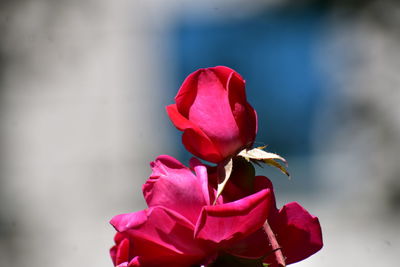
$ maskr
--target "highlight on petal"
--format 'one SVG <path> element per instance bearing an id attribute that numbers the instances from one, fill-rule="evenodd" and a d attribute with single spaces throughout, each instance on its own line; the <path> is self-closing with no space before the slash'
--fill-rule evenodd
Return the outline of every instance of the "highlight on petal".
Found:
<path id="1" fill-rule="evenodd" d="M 138 267 L 143 266 L 140 262 L 139 257 L 135 256 L 137 257 L 135 257 L 129 262 L 128 267 Z"/>
<path id="2" fill-rule="evenodd" d="M 269 188 L 258 192 L 245 198 L 232 202 L 226 204 L 204 207 L 201 215 L 197 223 L 195 231 L 195 237 L 199 239 L 210 241 L 221 246 L 226 246 L 238 240 L 247 236 L 261 227 L 267 218 L 269 211 L 271 194 Z"/>
<path id="3" fill-rule="evenodd" d="M 149 207 L 162 206 L 174 211 L 188 219 L 194 224 L 197 220 L 203 206 L 207 205 L 209 198 L 208 194 L 205 196 L 203 190 L 204 184 L 207 180 L 207 174 L 205 170 L 205 166 L 198 166 L 198 170 L 204 167 L 204 172 L 198 173 L 202 177 L 196 177 L 194 173 L 191 170 L 175 159 L 170 156 L 164 155 L 156 158 L 156 159 L 151 165 L 153 172 L 148 180 L 143 186 L 143 191 L 145 199 Z"/>
<path id="4" fill-rule="evenodd" d="M 208 183 L 208 178 L 207 167 L 203 164 L 196 158 L 191 158 L 190 161 L 190 167 L 193 168 L 199 181 L 201 185 L 202 192 L 206 203 L 206 205 L 210 205 L 211 200 L 210 197 L 210 189 Z"/>

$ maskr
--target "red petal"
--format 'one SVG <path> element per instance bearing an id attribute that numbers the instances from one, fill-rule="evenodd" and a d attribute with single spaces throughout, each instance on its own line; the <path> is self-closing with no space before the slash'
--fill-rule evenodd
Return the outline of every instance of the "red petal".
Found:
<path id="1" fill-rule="evenodd" d="M 229 77 L 227 86 L 228 90 L 230 106 L 233 115 L 235 119 L 240 131 L 240 135 L 242 142 L 245 146 L 251 146 L 255 138 L 257 130 L 257 116 L 255 111 L 247 101 L 246 97 L 245 88 L 245 81 L 234 71 Z"/>
<path id="2" fill-rule="evenodd" d="M 219 162 L 224 159 L 214 144 L 206 134 L 196 125 L 183 116 L 179 113 L 175 104 L 166 107 L 167 112 L 169 116 L 175 127 L 184 132 L 182 137 L 182 141 L 187 150 L 196 156 L 205 160 L 212 162 Z"/>
<path id="3" fill-rule="evenodd" d="M 283 255 L 286 257 L 286 263 L 289 264 L 300 261 L 312 255 L 322 248 L 323 244 L 322 238 L 322 234 L 318 218 L 310 214 L 301 206 L 297 202 L 292 202 L 285 205 L 279 212 L 277 216 L 270 221 L 270 224 L 276 234 L 279 244 L 282 248 Z"/>
<path id="4" fill-rule="evenodd" d="M 129 258 L 129 241 L 128 239 L 124 239 L 118 246 L 116 253 L 115 261 L 116 265 L 118 265 L 125 262 L 128 262 Z"/>
<path id="5" fill-rule="evenodd" d="M 202 214 L 197 223 L 195 233 L 195 237 L 203 240 L 207 240 L 217 244 L 221 247 L 228 245 L 247 236 L 258 229 L 262 227 L 268 215 L 269 211 L 271 195 L 269 189 L 265 189 L 247 197 L 230 203 L 212 206 L 208 206 L 204 208 Z"/>
<path id="6" fill-rule="evenodd" d="M 198 75 L 200 74 L 201 70 L 197 70 L 189 75 L 184 81 L 177 94 L 175 97 L 175 101 L 177 106 L 177 108 L 182 115 L 187 118 L 189 113 L 189 111 L 196 97 L 197 91 Z"/>
<path id="7" fill-rule="evenodd" d="M 243 146 L 240 138 L 239 129 L 233 116 L 228 99 L 228 92 L 216 74 L 212 69 L 204 69 L 199 71 L 197 86 L 197 93 L 194 101 L 190 108 L 188 119 L 199 127 L 212 141 L 224 157 L 230 156 Z"/>
<path id="8" fill-rule="evenodd" d="M 186 219 L 173 211 L 160 207 L 155 207 L 143 211 L 115 216 L 110 223 L 115 227 L 117 231 L 123 232 L 135 243 L 134 251 L 134 255 L 139 257 L 144 266 L 189 266 L 197 263 L 204 259 L 209 252 L 208 248 L 203 246 L 193 239 L 193 230 L 194 226 Z"/>
<path id="9" fill-rule="evenodd" d="M 228 80 L 231 74 L 235 72 L 234 70 L 228 67 L 224 66 L 216 66 L 208 69 L 211 70 L 216 74 L 222 85 L 226 88 L 228 88 Z M 240 75 L 239 76 L 240 78 Z"/>
<path id="10" fill-rule="evenodd" d="M 165 156 L 159 156 L 151 165 L 153 172 L 148 180 L 143 186 L 143 191 L 145 199 L 149 207 L 162 206 L 177 212 L 195 224 L 203 206 L 207 205 L 209 201 L 209 196 L 204 194 L 203 187 L 207 185 L 207 176 L 206 167 L 201 165 L 197 166 L 197 174 L 201 177 L 196 177 L 191 170 L 172 157 L 164 155 Z M 200 170 L 204 168 L 204 172 Z"/>

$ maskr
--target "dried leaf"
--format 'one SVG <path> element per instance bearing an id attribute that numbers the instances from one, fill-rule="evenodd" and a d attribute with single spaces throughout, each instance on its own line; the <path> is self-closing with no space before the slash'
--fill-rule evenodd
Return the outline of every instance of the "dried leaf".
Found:
<path id="1" fill-rule="evenodd" d="M 276 159 L 280 160 L 286 164 L 287 164 L 286 160 L 282 157 L 276 154 L 264 151 L 264 150 L 261 149 L 265 147 L 261 147 L 259 148 L 254 148 L 250 150 L 242 150 L 238 155 L 243 157 L 249 160 L 251 159 L 256 160 L 272 159 Z"/>
<path id="2" fill-rule="evenodd" d="M 279 169 L 279 170 L 290 178 L 290 174 L 289 173 L 286 169 L 285 167 L 284 167 L 280 164 L 274 160 L 272 159 L 265 159 L 262 161 L 266 164 L 270 165 Z"/>
<path id="3" fill-rule="evenodd" d="M 265 146 L 263 147 L 254 148 L 250 150 L 243 150 L 237 155 L 244 157 L 247 161 L 251 161 L 258 165 L 261 163 L 264 163 L 272 166 L 277 168 L 285 174 L 290 177 L 290 175 L 286 169 L 286 168 L 276 161 L 276 160 L 280 160 L 281 161 L 287 166 L 287 161 L 282 157 L 276 154 L 264 151 Z"/>
<path id="4" fill-rule="evenodd" d="M 230 177 L 232 172 L 233 166 L 233 160 L 231 159 L 224 165 L 223 166 L 223 170 L 220 175 L 221 175 L 219 178 L 217 190 L 217 194 L 214 201 L 213 205 L 215 205 L 216 202 L 219 197 L 222 193 L 226 184 Z"/>

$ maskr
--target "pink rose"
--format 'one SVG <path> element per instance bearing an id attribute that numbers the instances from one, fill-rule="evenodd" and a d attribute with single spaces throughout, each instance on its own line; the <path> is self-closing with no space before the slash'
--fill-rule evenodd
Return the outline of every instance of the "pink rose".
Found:
<path id="1" fill-rule="evenodd" d="M 245 82 L 241 76 L 233 70 L 227 67 L 221 66 L 210 68 L 200 69 L 189 75 L 184 81 L 175 98 L 176 104 L 169 105 L 166 109 L 169 116 L 174 125 L 183 132 L 182 141 L 188 151 L 200 158 L 214 163 L 218 163 L 235 155 L 243 149 L 252 146 L 257 132 L 257 116 L 255 111 L 246 100 L 245 87 Z"/>
<path id="2" fill-rule="evenodd" d="M 160 156 L 151 164 L 153 171 L 150 177 L 143 187 L 143 193 L 149 208 L 138 212 L 117 215 L 110 221 L 118 232 L 115 238 L 116 245 L 110 251 L 115 266 L 147 266 L 151 267 L 160 266 L 189 267 L 193 265 L 207 264 L 213 261 L 220 252 L 229 251 L 229 253 L 238 254 L 253 244 L 246 244 L 245 240 L 262 227 L 270 212 L 272 196 L 270 188 L 263 188 L 245 197 L 229 203 L 222 203 L 222 200 L 218 200 L 216 205 L 212 205 L 216 194 L 215 189 L 209 186 L 206 167 L 194 159 L 191 163 L 195 173 L 170 156 Z"/>

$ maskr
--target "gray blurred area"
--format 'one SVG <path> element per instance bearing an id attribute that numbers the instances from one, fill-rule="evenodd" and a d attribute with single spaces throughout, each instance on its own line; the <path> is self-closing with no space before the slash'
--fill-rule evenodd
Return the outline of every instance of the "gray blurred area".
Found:
<path id="1" fill-rule="evenodd" d="M 114 215 L 144 208 L 140 186 L 150 174 L 149 162 L 158 154 L 167 152 L 168 145 L 163 145 L 163 130 L 168 124 L 167 120 L 161 120 L 165 110 L 157 102 L 164 97 L 159 78 L 163 75 L 157 61 L 162 58 L 154 48 L 154 35 L 143 5 L 139 2 L 121 1 L 38 1 L 1 2 L 0 16 L 1 34 L 1 73 L 0 110 L 1 120 L 0 249 L 0 266 L 112 266 L 107 250 L 113 243 L 114 229 L 107 223 Z"/>
<path id="2" fill-rule="evenodd" d="M 258 12 L 284 5 L 294 9 L 309 6 L 324 8 L 327 23 L 311 56 L 323 74 L 326 93 L 319 101 L 311 126 L 312 153 L 304 157 L 287 155 L 293 179 L 279 184 L 276 189 L 279 204 L 297 200 L 312 213 L 319 217 L 323 230 L 325 245 L 321 252 L 295 266 L 396 266 L 400 249 L 400 163 L 397 155 L 400 150 L 400 6 L 397 1 L 298 1 L 247 1 L 243 0 L 195 1 L 174 0 L 126 1 L 2 0 L 0 6 L 0 266 L 112 266 L 108 253 L 115 232 L 107 222 L 113 215 L 145 208 L 140 188 L 150 173 L 149 163 L 160 153 L 180 157 L 176 142 L 180 134 L 172 128 L 163 108 L 172 101 L 177 89 L 174 83 L 180 76 L 177 52 L 168 40 L 180 17 L 187 16 L 226 23 L 255 16 Z M 301 186 L 305 161 L 312 167 L 306 172 L 313 177 L 310 191 Z M 286 179 L 276 171 L 272 180 Z M 258 94 L 248 89 L 248 94 L 255 99 Z"/>

